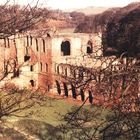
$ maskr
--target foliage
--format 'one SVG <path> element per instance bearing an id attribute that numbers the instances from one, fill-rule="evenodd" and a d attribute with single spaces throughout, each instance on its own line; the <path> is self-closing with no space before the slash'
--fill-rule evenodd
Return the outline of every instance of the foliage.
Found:
<path id="1" fill-rule="evenodd" d="M 138 23 L 136 24 L 139 24 L 139 20 L 138 20 L 137 19 L 139 19 L 139 9 L 140 9 L 139 7 L 140 5 L 138 1 L 137 3 L 133 3 L 125 7 L 121 8 L 111 8 L 100 14 L 89 16 L 85 17 L 85 20 L 78 25 L 75 30 L 75 32 L 93 33 L 97 33 L 101 31 L 102 33 L 102 31 L 106 31 L 107 24 L 109 24 L 113 22 L 116 26 L 118 23 L 119 19 L 123 18 L 124 17 L 125 19 L 124 22 L 126 19 L 126 25 L 127 23 L 127 22 L 131 22 L 131 13 L 132 15 L 132 23 L 134 19 L 138 21 L 136 22 Z M 128 14 L 129 19 L 125 18 Z M 137 13 L 137 17 L 135 17 L 136 15 Z M 135 16 L 134 14 L 135 12 Z M 136 26 L 140 26 L 138 25 Z M 111 31 L 111 28 L 110 29 Z"/>
<path id="2" fill-rule="evenodd" d="M 114 14 L 114 15 L 111 20 L 107 23 L 106 29 L 103 34 L 103 40 L 104 54 L 106 54 L 106 49 L 108 48 L 112 48 L 116 49 L 116 55 L 120 55 L 124 53 L 126 55 L 124 56 L 134 57 L 138 56 L 139 58 L 140 47 L 139 49 L 140 43 L 140 21 L 138 20 L 140 17 L 140 6 L 137 7 L 131 11 L 119 14 Z"/>

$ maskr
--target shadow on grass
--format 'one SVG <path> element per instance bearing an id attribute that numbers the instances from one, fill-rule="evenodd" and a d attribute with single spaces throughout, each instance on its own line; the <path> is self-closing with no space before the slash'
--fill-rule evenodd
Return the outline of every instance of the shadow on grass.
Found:
<path id="1" fill-rule="evenodd" d="M 0 140 L 27 140 L 25 136 L 22 134 L 11 128 L 5 128 L 2 126 L 0 126 Z"/>
<path id="2" fill-rule="evenodd" d="M 54 126 L 47 123 L 35 120 L 28 119 L 26 120 L 20 120 L 16 122 L 16 126 L 22 130 L 33 136 L 34 136 L 41 140 L 63 140 L 62 136 L 62 132 L 61 131 L 60 132 L 58 128 L 54 127 Z"/>

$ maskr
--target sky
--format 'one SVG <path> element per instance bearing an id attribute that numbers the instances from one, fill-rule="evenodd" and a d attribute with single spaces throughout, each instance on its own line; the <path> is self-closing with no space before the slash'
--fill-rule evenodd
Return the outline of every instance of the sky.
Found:
<path id="1" fill-rule="evenodd" d="M 67 9 L 78 8 L 82 8 L 90 6 L 105 7 L 121 7 L 125 6 L 130 3 L 135 2 L 140 2 L 140 0 L 38 0 L 39 1 L 39 5 L 43 7 L 49 7 L 53 9 L 60 9 L 62 10 Z M 29 4 L 33 5 L 37 3 L 37 0 L 15 0 L 11 0 L 11 2 L 15 1 L 15 3 L 25 5 L 27 5 L 27 3 L 31 3 Z M 0 3 L 3 3 L 7 0 L 0 0 Z"/>

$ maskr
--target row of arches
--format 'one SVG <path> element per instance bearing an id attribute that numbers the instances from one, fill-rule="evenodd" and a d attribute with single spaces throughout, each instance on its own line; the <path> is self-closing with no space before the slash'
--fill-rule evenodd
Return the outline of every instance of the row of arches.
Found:
<path id="1" fill-rule="evenodd" d="M 88 99 L 89 103 L 93 104 L 93 95 L 91 91 L 90 90 L 86 91 L 85 92 L 82 88 L 79 90 L 77 90 L 75 86 L 72 84 L 69 85 L 64 82 L 62 82 L 62 83 L 56 80 L 55 83 L 56 81 L 56 85 L 57 93 L 60 95 L 65 95 L 67 97 L 72 97 L 74 99 L 79 99 L 83 102 Z"/>
<path id="2" fill-rule="evenodd" d="M 48 64 L 46 63 L 40 62 L 40 71 L 43 72 L 48 72 Z"/>
<path id="3" fill-rule="evenodd" d="M 39 65 L 39 70 L 42 72 L 48 72 L 48 65 L 49 64 L 40 62 Z M 31 72 L 36 71 L 36 66 L 35 65 L 31 65 L 30 67 L 30 71 L 33 71 Z"/>
<path id="4" fill-rule="evenodd" d="M 8 38 L 4 38 L 4 47 L 6 48 L 10 48 L 11 44 L 12 46 L 11 42 L 12 40 L 11 40 L 7 37 Z M 13 41 L 14 41 L 15 40 L 13 40 Z"/>
<path id="5" fill-rule="evenodd" d="M 93 71 L 91 68 L 80 67 L 67 64 L 59 64 L 57 65 L 56 63 L 55 68 L 55 73 L 62 76 L 69 77 L 71 78 L 84 80 L 85 78 L 85 80 L 91 78 L 91 76 L 93 80 L 93 73 L 92 75 Z"/>
<path id="6" fill-rule="evenodd" d="M 35 50 L 38 52 L 44 52 L 45 53 L 47 48 L 46 47 L 46 43 L 45 39 L 42 39 L 34 38 L 31 36 L 27 36 L 26 39 L 26 43 L 27 49 L 30 45 L 31 47 L 34 43 L 35 46 Z M 40 46 L 41 46 L 41 47 L 40 48 Z"/>

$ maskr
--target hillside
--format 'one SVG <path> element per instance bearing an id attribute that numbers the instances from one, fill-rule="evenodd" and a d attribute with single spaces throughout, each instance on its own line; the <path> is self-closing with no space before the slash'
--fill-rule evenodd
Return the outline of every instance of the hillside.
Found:
<path id="1" fill-rule="evenodd" d="M 54 10 L 50 11 L 49 15 L 49 19 L 47 23 L 47 24 L 50 28 L 54 28 L 54 26 L 57 30 L 61 31 L 59 30 L 77 28 L 75 27 L 84 21 L 84 20 L 88 18 L 89 15 L 92 15 L 99 14 L 107 10 L 109 8 L 105 7 L 85 7 L 87 8 L 77 9 L 69 9 L 64 11 L 58 10 Z"/>
<path id="2" fill-rule="evenodd" d="M 86 7 L 88 8 L 77 9 L 76 12 L 80 12 L 85 14 L 86 15 L 92 15 L 99 14 L 107 10 L 109 8 L 107 7 Z"/>
<path id="3" fill-rule="evenodd" d="M 95 7 L 91 6 L 89 7 L 77 9 L 69 9 L 64 11 L 69 12 L 77 12 L 84 13 L 86 15 L 90 15 L 99 14 L 107 10 L 109 8 L 107 7 Z"/>
<path id="4" fill-rule="evenodd" d="M 117 22 L 124 16 L 125 16 L 131 12 L 135 11 L 136 10 L 140 11 L 140 4 L 138 1 L 137 3 L 133 3 L 126 6 L 127 7 L 119 8 L 111 8 L 100 14 L 95 15 L 87 16 L 84 21 L 77 26 L 75 32 L 82 32 L 86 33 L 97 32 L 99 31 L 97 30 L 104 29 L 105 25 L 107 25 L 112 19 Z M 139 19 L 138 17 L 137 21 Z"/>

